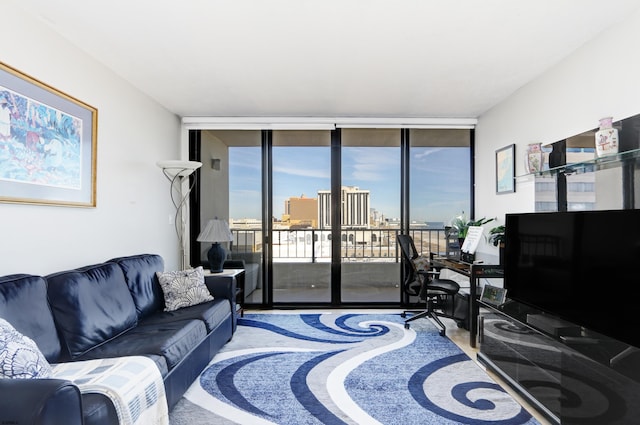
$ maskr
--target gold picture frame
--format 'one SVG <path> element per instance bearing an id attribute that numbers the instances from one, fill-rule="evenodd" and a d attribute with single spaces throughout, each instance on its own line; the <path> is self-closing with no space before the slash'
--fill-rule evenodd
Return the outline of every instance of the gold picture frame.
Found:
<path id="1" fill-rule="evenodd" d="M 5 64 L 0 61 L 0 202 L 83 207 L 96 207 L 97 122 L 97 109 Z"/>

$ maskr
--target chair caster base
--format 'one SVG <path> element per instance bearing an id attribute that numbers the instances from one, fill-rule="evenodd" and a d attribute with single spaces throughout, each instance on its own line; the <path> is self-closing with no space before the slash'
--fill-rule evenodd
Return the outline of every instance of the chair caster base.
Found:
<path id="1" fill-rule="evenodd" d="M 405 323 L 404 326 L 405 329 L 410 329 L 410 325 L 409 323 Z"/>

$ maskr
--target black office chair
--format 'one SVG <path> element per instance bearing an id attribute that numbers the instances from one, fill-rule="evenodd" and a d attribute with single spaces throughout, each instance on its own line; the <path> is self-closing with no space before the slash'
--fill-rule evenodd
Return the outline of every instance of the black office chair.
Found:
<path id="1" fill-rule="evenodd" d="M 400 315 L 405 318 L 409 312 L 415 314 L 405 321 L 405 328 L 410 328 L 409 323 L 423 317 L 430 318 L 439 327 L 442 337 L 446 332 L 446 328 L 437 315 L 452 318 L 455 296 L 460 290 L 459 284 L 452 280 L 438 278 L 439 272 L 432 270 L 429 265 L 422 270 L 418 270 L 415 260 L 421 256 L 416 249 L 411 236 L 401 234 L 396 238 L 401 249 L 404 274 L 404 291 L 411 296 L 417 296 L 427 304 L 424 311 L 405 311 Z"/>

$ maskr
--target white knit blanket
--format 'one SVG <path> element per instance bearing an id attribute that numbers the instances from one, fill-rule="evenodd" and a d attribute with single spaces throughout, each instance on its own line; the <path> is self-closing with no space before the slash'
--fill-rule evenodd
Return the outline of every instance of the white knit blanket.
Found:
<path id="1" fill-rule="evenodd" d="M 52 366 L 54 378 L 70 380 L 79 387 L 81 393 L 97 393 L 105 395 L 111 399 L 116 409 L 120 425 L 169 425 L 168 410 L 163 380 L 157 367 L 151 359 L 140 356 L 131 356 L 54 364 Z"/>

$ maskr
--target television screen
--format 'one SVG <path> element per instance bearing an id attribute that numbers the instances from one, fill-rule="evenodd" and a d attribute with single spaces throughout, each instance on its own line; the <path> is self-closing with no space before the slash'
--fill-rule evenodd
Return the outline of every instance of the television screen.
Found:
<path id="1" fill-rule="evenodd" d="M 608 210 L 600 211 L 560 212 L 507 214 L 505 221 L 505 287 L 508 292 L 508 298 L 518 301 L 583 327 L 640 348 L 640 304 L 632 294 L 638 289 L 633 287 L 640 282 L 636 262 L 640 262 L 640 210 Z"/>

